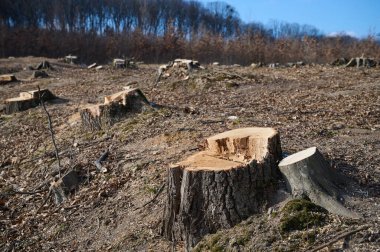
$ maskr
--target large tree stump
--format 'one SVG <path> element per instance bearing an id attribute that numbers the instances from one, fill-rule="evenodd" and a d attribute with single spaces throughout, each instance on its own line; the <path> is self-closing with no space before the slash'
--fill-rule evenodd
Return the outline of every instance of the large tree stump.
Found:
<path id="1" fill-rule="evenodd" d="M 83 126 L 91 130 L 98 130 L 102 128 L 110 126 L 116 122 L 119 121 L 129 113 L 139 113 L 145 110 L 150 107 L 150 104 L 142 92 L 138 89 L 129 89 L 105 97 L 104 104 L 100 104 L 91 106 L 83 109 L 80 112 L 81 117 Z"/>
<path id="2" fill-rule="evenodd" d="M 163 235 L 170 240 L 185 240 L 186 251 L 195 246 L 203 236 L 223 228 L 229 228 L 254 214 L 262 211 L 276 187 L 276 182 L 279 176 L 277 165 L 281 157 L 281 149 L 279 135 L 273 128 L 243 128 L 225 132 L 206 139 L 205 150 L 189 157 L 185 160 L 174 165 L 168 169 L 168 187 L 167 195 L 168 199 L 164 215 Z"/>
<path id="3" fill-rule="evenodd" d="M 307 196 L 312 202 L 325 208 L 332 213 L 353 218 L 358 218 L 358 215 L 344 207 L 339 201 L 341 197 L 337 184 L 344 182 L 344 179 L 337 174 L 337 172 L 330 167 L 316 147 L 312 147 L 287 157 L 280 162 L 279 167 L 280 170 L 286 178 L 288 188 L 295 197 L 300 197 Z"/>
<path id="4" fill-rule="evenodd" d="M 7 114 L 11 114 L 17 112 L 26 110 L 35 107 L 40 103 L 40 99 L 43 101 L 51 100 L 57 98 L 47 89 L 43 89 L 39 91 L 37 90 L 22 92 L 19 95 L 19 97 L 6 99 L 5 102 L 5 113 Z"/>

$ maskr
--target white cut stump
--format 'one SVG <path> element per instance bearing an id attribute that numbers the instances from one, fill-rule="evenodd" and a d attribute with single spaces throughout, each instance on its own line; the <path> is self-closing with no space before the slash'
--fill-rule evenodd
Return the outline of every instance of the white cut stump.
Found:
<path id="1" fill-rule="evenodd" d="M 316 147 L 312 147 L 294 154 L 287 157 L 282 160 L 279 165 L 280 170 L 286 179 L 288 189 L 291 191 L 292 195 L 296 197 L 307 196 L 312 202 L 325 208 L 330 212 L 336 214 L 352 218 L 357 218 L 360 216 L 346 208 L 339 202 L 340 195 L 338 186 L 336 185 L 343 182 L 343 178 L 339 177 L 336 171 L 331 168 L 324 158 L 322 154 L 318 151 Z"/>

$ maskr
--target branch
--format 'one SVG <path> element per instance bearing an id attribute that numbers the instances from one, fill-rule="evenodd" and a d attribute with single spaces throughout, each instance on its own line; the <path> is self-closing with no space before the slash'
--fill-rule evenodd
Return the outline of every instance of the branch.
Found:
<path id="1" fill-rule="evenodd" d="M 31 195 L 39 193 L 46 191 L 47 190 L 43 190 L 29 191 L 20 191 L 12 190 L 11 192 L 7 193 L 0 193 L 0 195 L 8 196 L 13 195 L 19 194 L 24 195 Z"/>
<path id="2" fill-rule="evenodd" d="M 165 182 L 158 190 L 154 197 L 150 200 L 141 206 L 134 209 L 135 210 L 141 209 L 142 208 L 154 201 L 155 201 L 155 200 L 160 194 L 163 190 L 165 186 Z"/>
<path id="3" fill-rule="evenodd" d="M 94 161 L 94 163 L 99 172 L 106 172 L 106 169 L 102 167 L 101 162 L 105 161 L 107 158 L 109 154 L 108 148 L 103 154 L 102 152 L 102 154 L 98 160 Z"/>
<path id="4" fill-rule="evenodd" d="M 50 134 L 52 139 L 53 145 L 55 149 L 55 155 L 58 162 L 59 174 L 59 178 L 61 178 L 61 166 L 58 149 L 55 140 L 54 131 L 53 131 L 51 118 L 49 113 L 48 112 L 44 103 L 41 96 L 40 88 L 38 85 L 38 89 L 39 99 L 40 103 L 44 110 L 47 115 L 48 119 L 48 123 Z"/>
<path id="5" fill-rule="evenodd" d="M 43 203 L 42 204 L 37 210 L 34 215 L 34 217 L 37 215 L 40 210 L 41 210 L 48 200 L 52 192 L 53 191 L 49 189 L 48 195 L 46 197 Z"/>
<path id="6" fill-rule="evenodd" d="M 320 250 L 333 244 L 346 237 L 358 232 L 362 230 L 367 229 L 371 226 L 368 225 L 367 225 L 360 227 L 354 230 L 350 231 L 344 233 L 339 235 L 330 241 L 319 246 L 309 251 L 311 252 L 315 252 Z"/>

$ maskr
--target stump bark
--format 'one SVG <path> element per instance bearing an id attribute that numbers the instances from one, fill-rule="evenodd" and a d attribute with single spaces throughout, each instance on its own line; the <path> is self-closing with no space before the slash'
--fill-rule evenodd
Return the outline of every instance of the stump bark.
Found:
<path id="1" fill-rule="evenodd" d="M 205 234 L 214 233 L 221 228 L 230 228 L 255 213 L 261 212 L 272 194 L 276 188 L 276 182 L 279 176 L 277 165 L 281 157 L 281 149 L 279 135 L 273 128 L 243 128 L 225 132 L 209 138 L 205 142 L 205 150 L 191 156 L 185 160 L 174 165 L 168 169 L 167 203 L 165 209 L 162 233 L 168 240 L 184 240 L 186 250 L 190 250 Z"/>
<path id="2" fill-rule="evenodd" d="M 116 122 L 119 121 L 129 113 L 139 113 L 149 108 L 150 108 L 150 104 L 142 92 L 138 89 L 129 89 L 105 97 L 104 104 L 100 104 L 91 106 L 83 109 L 80 112 L 81 117 L 83 126 L 91 130 L 98 130 L 102 128 L 110 126 Z"/>
<path id="3" fill-rule="evenodd" d="M 346 208 L 339 202 L 341 195 L 339 191 L 338 184 L 343 183 L 345 179 L 338 175 L 336 171 L 331 168 L 316 147 L 312 147 L 287 157 L 280 162 L 279 168 L 283 175 L 285 176 L 288 188 L 294 197 L 306 196 L 314 203 L 325 208 L 330 212 L 336 214 L 352 218 L 357 218 L 360 216 Z"/>

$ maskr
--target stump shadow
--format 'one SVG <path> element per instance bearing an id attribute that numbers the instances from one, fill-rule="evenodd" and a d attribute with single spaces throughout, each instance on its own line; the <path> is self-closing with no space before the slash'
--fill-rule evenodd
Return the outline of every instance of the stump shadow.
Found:
<path id="1" fill-rule="evenodd" d="M 345 183 L 338 185 L 345 195 L 349 195 L 356 198 L 361 197 L 369 198 L 372 197 L 380 198 L 380 182 L 372 181 L 369 179 L 364 178 L 360 174 L 360 169 L 354 165 L 350 164 L 343 160 L 339 159 L 329 159 L 333 165 L 334 169 L 336 169 L 337 173 L 344 178 Z"/>

